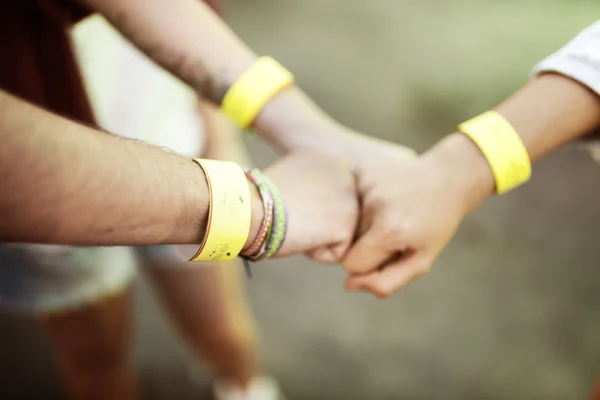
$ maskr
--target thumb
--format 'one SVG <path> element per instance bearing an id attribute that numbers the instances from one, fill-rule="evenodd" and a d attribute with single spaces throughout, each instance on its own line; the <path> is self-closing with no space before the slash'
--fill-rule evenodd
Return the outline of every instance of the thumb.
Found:
<path id="1" fill-rule="evenodd" d="M 344 266 L 347 272 L 351 274 L 361 274 L 370 272 L 376 270 L 393 257 L 404 250 L 404 247 L 396 241 L 392 244 L 396 247 L 391 247 L 389 235 L 382 235 L 376 225 L 371 225 L 368 229 L 355 243 L 350 249 L 343 261 Z"/>
<path id="2" fill-rule="evenodd" d="M 387 298 L 413 280 L 420 276 L 424 275 L 429 269 L 434 259 L 428 254 L 417 253 L 400 259 L 385 266 L 383 269 L 366 274 L 349 276 L 346 280 L 345 285 L 346 290 L 353 291 L 361 290 L 369 292 L 380 298 Z"/>

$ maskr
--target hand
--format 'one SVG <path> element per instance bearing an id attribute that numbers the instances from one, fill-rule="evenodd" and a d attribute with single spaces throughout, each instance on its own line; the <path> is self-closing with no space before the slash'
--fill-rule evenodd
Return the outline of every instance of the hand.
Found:
<path id="1" fill-rule="evenodd" d="M 426 273 L 454 234 L 464 216 L 488 195 L 493 187 L 493 179 L 485 160 L 471 142 L 461 134 L 450 136 L 433 150 L 418 159 L 409 160 L 403 164 L 395 158 L 383 158 L 360 164 L 357 170 L 358 190 L 362 199 L 362 218 L 359 230 L 359 238 L 348 253 L 344 261 L 345 268 L 351 275 L 346 282 L 347 290 L 366 290 L 379 297 L 387 297 L 415 278 Z"/>
<path id="2" fill-rule="evenodd" d="M 462 135 L 458 135 L 459 148 L 466 149 L 466 154 L 454 150 L 453 140 L 447 141 L 450 145 L 449 160 L 445 158 L 446 152 L 435 153 L 417 162 L 415 153 L 410 149 L 353 132 L 330 119 L 316 108 L 294 98 L 302 94 L 289 93 L 279 96 L 279 101 L 271 102 L 263 111 L 257 127 L 262 136 L 284 151 L 306 148 L 322 149 L 330 154 L 347 158 L 357 177 L 359 197 L 362 201 L 362 220 L 359 239 L 343 262 L 350 274 L 362 274 L 348 278 L 345 286 L 350 290 L 367 290 L 380 297 L 386 297 L 415 277 L 429 270 L 430 266 L 453 234 L 464 215 L 475 205 L 489 195 L 489 169 L 485 160 L 481 161 L 481 153 L 470 144 L 464 145 Z M 446 209 L 444 220 L 434 221 L 434 225 L 444 221 L 442 226 L 431 226 L 433 217 L 426 221 L 429 206 L 436 206 L 436 212 L 442 213 Z M 462 205 L 453 210 L 443 202 L 442 198 L 428 198 L 434 193 L 439 193 Z M 418 197 L 427 202 L 419 204 L 409 198 L 421 193 Z M 415 181 L 422 172 L 429 178 L 420 183 Z M 298 110 L 297 103 L 305 105 L 303 113 L 289 111 Z M 416 163 L 409 172 L 402 170 L 410 166 L 410 159 Z M 429 164 L 430 159 L 447 162 Z M 409 186 L 403 190 L 398 182 Z M 446 146 L 438 146 L 443 150 L 447 150 Z M 414 228 L 414 236 L 408 236 Z M 307 114 L 313 118 L 303 118 Z M 391 267 L 387 272 L 386 265 Z"/>
<path id="3" fill-rule="evenodd" d="M 353 239 L 358 216 L 358 204 L 353 177 L 343 159 L 330 157 L 312 150 L 303 150 L 290 153 L 262 171 L 278 188 L 285 202 L 288 213 L 288 231 L 282 247 L 276 256 L 283 257 L 294 254 L 305 253 L 317 262 L 328 263 L 340 263 Z"/>

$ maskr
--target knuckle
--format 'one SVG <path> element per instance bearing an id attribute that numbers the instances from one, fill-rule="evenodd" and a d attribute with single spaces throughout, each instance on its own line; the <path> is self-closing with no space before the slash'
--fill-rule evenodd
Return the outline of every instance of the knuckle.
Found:
<path id="1" fill-rule="evenodd" d="M 380 225 L 379 231 L 381 236 L 387 239 L 387 241 L 391 242 L 395 244 L 402 240 L 406 237 L 407 230 L 405 224 L 401 222 L 399 222 L 394 218 L 388 217 L 383 219 Z"/>
<path id="2" fill-rule="evenodd" d="M 394 222 L 394 220 L 390 218 L 388 218 L 384 216 L 381 220 L 381 221 L 378 228 L 379 232 L 380 235 L 388 237 L 391 236 L 395 236 L 399 234 L 400 226 Z"/>
<path id="3" fill-rule="evenodd" d="M 346 227 L 342 227 L 339 229 L 337 229 L 333 235 L 332 240 L 335 243 L 344 243 L 349 242 L 351 238 L 353 233 L 352 230 Z"/>
<path id="4" fill-rule="evenodd" d="M 362 214 L 362 218 L 365 219 L 373 220 L 377 217 L 378 213 L 378 212 L 381 208 L 377 203 L 377 201 L 375 201 L 368 199 L 363 199 L 363 202 L 361 206 L 360 204 L 360 213 Z"/>
<path id="5" fill-rule="evenodd" d="M 347 257 L 343 260 L 342 261 L 342 265 L 345 271 L 349 273 L 355 273 L 358 271 L 359 267 L 360 264 L 356 262 L 355 258 L 352 256 L 348 257 Z"/>
<path id="6" fill-rule="evenodd" d="M 380 210 L 386 209 L 387 205 L 387 199 L 379 193 L 375 192 L 365 197 L 366 202 L 365 203 L 373 212 L 378 213 L 382 211 Z"/>
<path id="7" fill-rule="evenodd" d="M 428 274 L 429 270 L 430 270 L 428 265 L 427 264 L 423 264 L 415 267 L 415 272 L 414 276 L 416 277 L 420 277 L 425 275 Z"/>
<path id="8" fill-rule="evenodd" d="M 391 295 L 395 293 L 394 285 L 385 284 L 378 282 L 373 282 L 368 286 L 368 291 L 378 298 L 381 299 L 388 299 Z"/>
<path id="9" fill-rule="evenodd" d="M 336 209 L 339 214 L 340 220 L 346 223 L 350 223 L 355 221 L 358 214 L 358 206 L 357 202 L 355 198 L 351 196 L 346 196 L 344 201 L 336 203 Z"/>
<path id="10" fill-rule="evenodd" d="M 386 299 L 390 297 L 394 292 L 393 290 L 389 289 L 380 289 L 376 292 L 376 296 L 380 299 Z"/>

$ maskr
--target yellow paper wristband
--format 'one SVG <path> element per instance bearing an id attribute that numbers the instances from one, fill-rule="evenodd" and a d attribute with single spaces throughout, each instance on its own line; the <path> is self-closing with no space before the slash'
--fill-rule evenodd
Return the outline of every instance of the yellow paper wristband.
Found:
<path id="1" fill-rule="evenodd" d="M 528 181 L 531 175 L 531 162 L 525 146 L 517 132 L 505 118 L 495 111 L 488 111 L 459 125 L 458 130 L 468 136 L 478 146 L 490 165 L 496 181 L 496 193 L 502 194 Z"/>
<path id="2" fill-rule="evenodd" d="M 204 239 L 198 251 L 189 261 L 221 261 L 233 259 L 240 253 L 247 240 L 249 234 L 251 218 L 251 202 L 249 186 L 243 170 L 236 164 L 232 162 L 199 159 L 195 159 L 205 173 L 210 192 L 210 203 L 207 227 Z"/>
<path id="3" fill-rule="evenodd" d="M 237 122 L 238 125 L 244 128 L 248 128 L 254 120 L 260 111 L 268 101 L 283 89 L 294 83 L 294 78 L 292 74 L 271 57 L 261 57 L 246 71 L 237 80 L 228 90 L 223 99 L 221 106 L 223 112 Z"/>

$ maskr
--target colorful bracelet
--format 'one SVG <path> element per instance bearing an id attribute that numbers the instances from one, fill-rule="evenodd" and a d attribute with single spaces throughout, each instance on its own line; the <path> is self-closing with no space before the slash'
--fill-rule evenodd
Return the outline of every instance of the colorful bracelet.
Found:
<path id="1" fill-rule="evenodd" d="M 270 258 L 279 251 L 285 239 L 287 231 L 287 212 L 284 201 L 275 185 L 267 178 L 263 176 L 267 185 L 268 185 L 274 201 L 274 213 L 272 233 L 269 238 L 269 241 L 266 247 L 266 252 L 263 258 Z M 258 174 L 262 174 L 258 170 Z"/>
<path id="2" fill-rule="evenodd" d="M 265 208 L 265 216 L 257 237 L 249 249 L 241 254 L 248 274 L 251 277 L 250 261 L 258 261 L 270 258 L 279 251 L 284 242 L 287 231 L 287 212 L 284 201 L 276 187 L 272 182 L 257 169 L 244 170 L 249 181 L 256 185 L 263 200 L 263 205 Z"/>
<path id="3" fill-rule="evenodd" d="M 244 171 L 248 180 L 256 186 L 263 201 L 264 213 L 264 218 L 256 238 L 249 248 L 241 253 L 242 256 L 254 261 L 259 259 L 265 252 L 266 246 L 272 227 L 274 215 L 274 202 L 271 193 L 265 183 L 254 175 L 250 169 L 245 169 Z"/>

